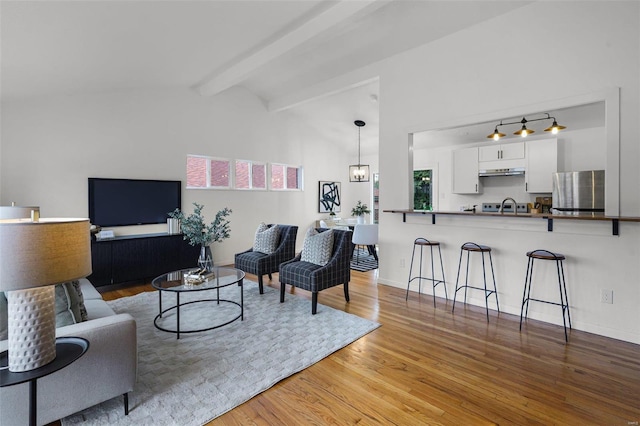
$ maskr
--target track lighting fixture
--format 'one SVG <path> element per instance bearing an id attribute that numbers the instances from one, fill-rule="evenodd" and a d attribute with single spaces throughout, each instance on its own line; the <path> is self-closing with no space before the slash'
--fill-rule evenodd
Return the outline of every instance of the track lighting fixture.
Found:
<path id="1" fill-rule="evenodd" d="M 497 129 L 501 126 L 516 124 L 522 124 L 522 127 L 518 131 L 514 132 L 514 135 L 518 135 L 524 137 L 528 135 L 533 134 L 535 131 L 531 129 L 527 128 L 526 123 L 544 120 L 553 120 L 552 125 L 544 130 L 553 134 L 557 134 L 561 130 L 567 128 L 558 124 L 555 118 L 551 116 L 547 113 L 543 113 L 546 117 L 530 119 L 529 120 L 524 117 L 520 121 L 508 122 L 504 122 L 501 120 L 499 124 L 495 128 L 494 132 L 486 137 L 497 141 L 501 138 L 507 136 L 501 132 Z"/>

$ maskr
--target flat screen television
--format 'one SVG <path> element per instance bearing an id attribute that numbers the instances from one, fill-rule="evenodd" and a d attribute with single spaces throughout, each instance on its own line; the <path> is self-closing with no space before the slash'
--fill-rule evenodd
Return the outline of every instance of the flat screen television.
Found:
<path id="1" fill-rule="evenodd" d="M 181 207 L 181 181 L 96 178 L 88 178 L 88 190 L 89 216 L 91 223 L 103 227 L 165 223 L 169 213 Z"/>

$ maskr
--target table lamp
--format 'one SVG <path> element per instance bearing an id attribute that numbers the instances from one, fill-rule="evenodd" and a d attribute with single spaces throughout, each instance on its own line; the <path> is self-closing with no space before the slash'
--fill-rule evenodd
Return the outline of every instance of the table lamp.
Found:
<path id="1" fill-rule="evenodd" d="M 55 289 L 53 285 L 85 277 L 91 273 L 90 223 L 88 219 L 52 218 L 36 219 L 0 219 L 0 291 L 6 291 L 8 306 L 8 367 L 10 372 L 25 372 L 44 366 L 56 358 L 55 334 Z"/>

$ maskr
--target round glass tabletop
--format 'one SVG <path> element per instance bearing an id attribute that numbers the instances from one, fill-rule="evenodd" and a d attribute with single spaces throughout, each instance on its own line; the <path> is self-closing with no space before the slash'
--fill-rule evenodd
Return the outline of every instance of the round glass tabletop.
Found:
<path id="1" fill-rule="evenodd" d="M 214 267 L 212 273 L 198 273 L 198 268 L 183 269 L 166 273 L 155 278 L 152 282 L 152 286 L 157 289 L 162 291 L 185 292 L 206 290 L 225 287 L 230 285 L 238 283 L 245 278 L 245 273 L 241 270 L 230 267 Z"/>

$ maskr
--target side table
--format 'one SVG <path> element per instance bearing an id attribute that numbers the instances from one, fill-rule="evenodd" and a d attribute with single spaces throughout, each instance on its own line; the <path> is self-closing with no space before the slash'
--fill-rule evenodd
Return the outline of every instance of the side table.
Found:
<path id="1" fill-rule="evenodd" d="M 10 386 L 19 384 L 29 382 L 29 425 L 33 426 L 37 425 L 37 380 L 61 369 L 72 363 L 83 355 L 89 347 L 89 343 L 86 339 L 74 337 L 61 337 L 56 339 L 56 358 L 48 364 L 32 370 L 24 372 L 10 372 L 8 369 L 8 351 L 5 351 L 0 354 L 0 387 Z"/>

